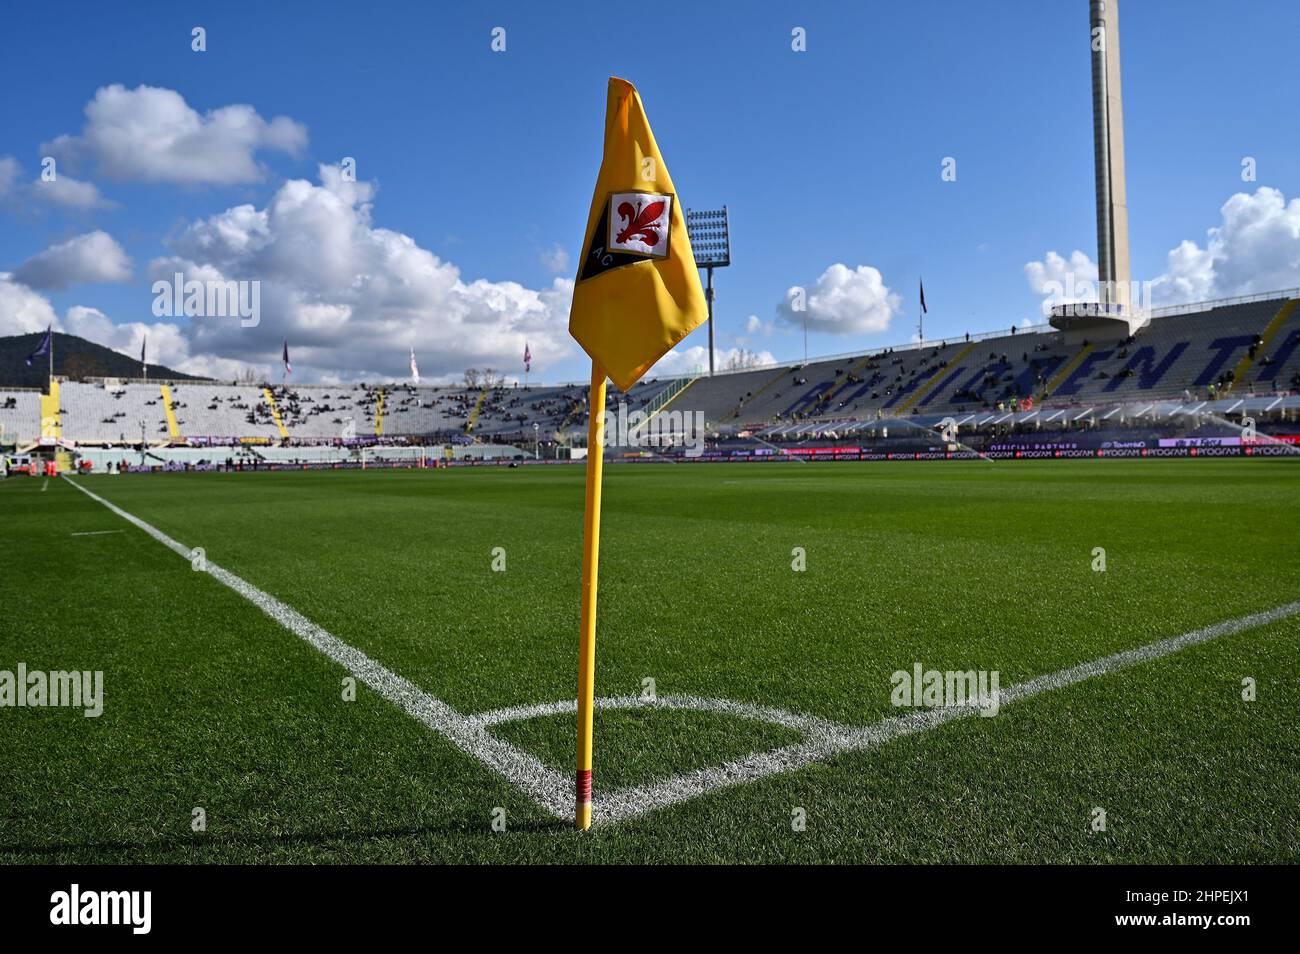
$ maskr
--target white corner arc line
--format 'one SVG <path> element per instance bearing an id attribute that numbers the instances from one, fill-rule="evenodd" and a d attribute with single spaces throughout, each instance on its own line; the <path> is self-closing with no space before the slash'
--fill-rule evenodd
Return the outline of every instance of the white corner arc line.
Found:
<path id="1" fill-rule="evenodd" d="M 746 702 L 690 696 L 663 696 L 650 704 L 633 695 L 595 699 L 596 708 L 613 709 L 640 707 L 713 711 L 783 726 L 804 734 L 803 741 L 644 785 L 597 794 L 597 825 L 612 824 L 716 791 L 794 770 L 845 753 L 869 749 L 899 737 L 918 733 L 982 712 L 977 705 L 917 710 L 863 726 L 852 726 Z M 542 808 L 561 820 L 572 817 L 574 798 L 572 781 L 510 743 L 491 735 L 488 729 L 504 723 L 577 711 L 575 700 L 501 709 L 467 716 L 435 698 L 310 621 L 295 610 L 228 571 L 208 561 L 207 572 L 416 719 L 525 792 Z M 999 693 L 1000 708 L 1046 692 L 1173 654 L 1191 646 L 1300 615 L 1300 600 L 1226 621 L 1017 683 Z M 68 478 L 68 483 L 188 560 L 190 549 Z"/>

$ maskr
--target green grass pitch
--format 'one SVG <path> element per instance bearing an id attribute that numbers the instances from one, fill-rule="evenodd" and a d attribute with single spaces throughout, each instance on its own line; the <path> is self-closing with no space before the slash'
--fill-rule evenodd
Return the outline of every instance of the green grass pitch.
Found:
<path id="1" fill-rule="evenodd" d="M 23 478 L 0 483 L 0 668 L 104 670 L 104 715 L 93 720 L 71 709 L 0 709 L 0 860 L 7 862 L 1300 862 L 1300 617 L 1294 616 L 1007 706 L 994 718 L 972 718 L 648 812 L 579 836 L 507 781 L 364 685 L 346 702 L 342 669 L 244 599 L 64 481 Z M 1300 599 L 1299 466 L 1263 460 L 631 466 L 606 467 L 596 695 L 637 695 L 648 676 L 658 692 L 745 701 L 858 726 L 901 715 L 889 699 L 895 669 L 998 670 L 1003 686 Z M 305 617 L 464 714 L 575 697 L 583 482 L 580 466 L 511 469 L 81 477 L 86 487 L 301 612 Z M 637 708 L 596 713 L 596 816 L 603 788 L 643 785 L 791 742 L 791 729 L 715 713 Z M 499 725 L 492 731 L 571 778 L 574 717 L 553 715 Z M 205 810 L 207 831 L 192 831 L 193 809 Z M 806 551 L 806 571 L 791 570 L 795 547 Z M 1243 678 L 1255 679 L 1257 699 L 1242 700 Z M 1094 808 L 1106 810 L 1106 831 L 1092 830 Z M 1095 547 L 1105 548 L 1106 572 L 1093 571 Z M 505 548 L 505 572 L 491 568 L 496 547 Z M 505 832 L 492 829 L 495 808 L 504 808 Z"/>

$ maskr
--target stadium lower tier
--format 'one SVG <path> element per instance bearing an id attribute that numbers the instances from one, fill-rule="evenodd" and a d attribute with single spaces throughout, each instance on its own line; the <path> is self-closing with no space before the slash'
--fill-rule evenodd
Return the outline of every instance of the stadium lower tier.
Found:
<path id="1" fill-rule="evenodd" d="M 1294 412 L 1259 423 L 1246 416 L 1235 420 L 1211 414 L 1162 414 L 1092 423 L 1066 423 L 1053 429 L 1011 422 L 965 431 L 946 426 L 930 427 L 881 422 L 852 433 L 823 431 L 792 439 L 769 441 L 754 437 L 731 436 L 671 447 L 608 446 L 604 452 L 609 463 L 794 463 L 814 461 L 879 461 L 914 460 L 1236 457 L 1282 457 L 1300 459 L 1300 426 Z M 5 456 L 6 475 L 49 476 L 54 473 L 143 473 L 197 471 L 253 472 L 331 469 L 404 468 L 437 469 L 441 467 L 551 465 L 583 461 L 586 450 L 578 449 L 542 456 L 538 450 L 502 444 L 339 447 L 333 444 L 263 449 L 233 448 L 77 448 Z"/>

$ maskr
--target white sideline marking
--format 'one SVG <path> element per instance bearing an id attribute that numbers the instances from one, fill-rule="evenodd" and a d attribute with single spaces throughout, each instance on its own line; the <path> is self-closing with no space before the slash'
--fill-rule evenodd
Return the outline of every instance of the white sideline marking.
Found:
<path id="1" fill-rule="evenodd" d="M 40 492 L 45 492 L 47 488 L 49 480 L 45 478 L 41 487 Z"/>
<path id="2" fill-rule="evenodd" d="M 597 698 L 594 705 L 601 709 L 652 708 L 717 712 L 785 727 L 804 734 L 803 741 L 644 785 L 596 794 L 597 825 L 612 824 L 719 790 L 791 771 L 850 752 L 867 750 L 896 738 L 917 733 L 979 714 L 979 705 L 917 710 L 864 726 L 851 726 L 777 708 L 717 698 L 666 695 L 651 703 L 634 696 Z M 489 728 L 508 722 L 576 712 L 576 700 L 500 709 L 467 716 L 430 695 L 310 621 L 284 603 L 209 561 L 207 572 L 390 701 L 525 792 L 543 809 L 559 819 L 571 819 L 574 807 L 574 780 L 544 765 L 537 758 L 490 734 Z M 1144 663 L 1217 638 L 1300 615 L 1300 600 L 1226 621 L 1018 683 L 999 693 L 999 708 L 1045 692 Z M 189 561 L 189 548 L 68 478 L 67 482 Z"/>
<path id="3" fill-rule="evenodd" d="M 123 533 L 126 531 L 120 530 L 101 530 L 97 531 L 72 532 L 69 536 L 76 537 L 91 536 Z"/>
<path id="4" fill-rule="evenodd" d="M 260 608 L 264 613 L 342 667 L 373 690 L 523 790 L 543 808 L 560 818 L 572 817 L 574 803 L 573 781 L 546 767 L 537 758 L 488 733 L 486 727 L 430 695 L 310 621 L 294 609 L 208 560 L 206 573 Z M 191 560 L 191 550 L 156 528 L 79 485 L 71 479 L 70 484 L 187 560 Z"/>

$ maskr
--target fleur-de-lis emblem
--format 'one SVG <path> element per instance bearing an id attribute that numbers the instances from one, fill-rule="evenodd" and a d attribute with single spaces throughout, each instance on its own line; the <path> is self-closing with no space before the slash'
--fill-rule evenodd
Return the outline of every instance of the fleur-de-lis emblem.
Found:
<path id="1" fill-rule="evenodd" d="M 664 211 L 666 204 L 663 200 L 656 200 L 643 207 L 639 200 L 634 207 L 631 202 L 625 201 L 618 206 L 617 213 L 626 223 L 622 230 L 616 235 L 616 243 L 622 244 L 633 238 L 639 237 L 648 247 L 657 246 L 660 237 L 659 232 L 660 226 L 656 224 Z"/>

